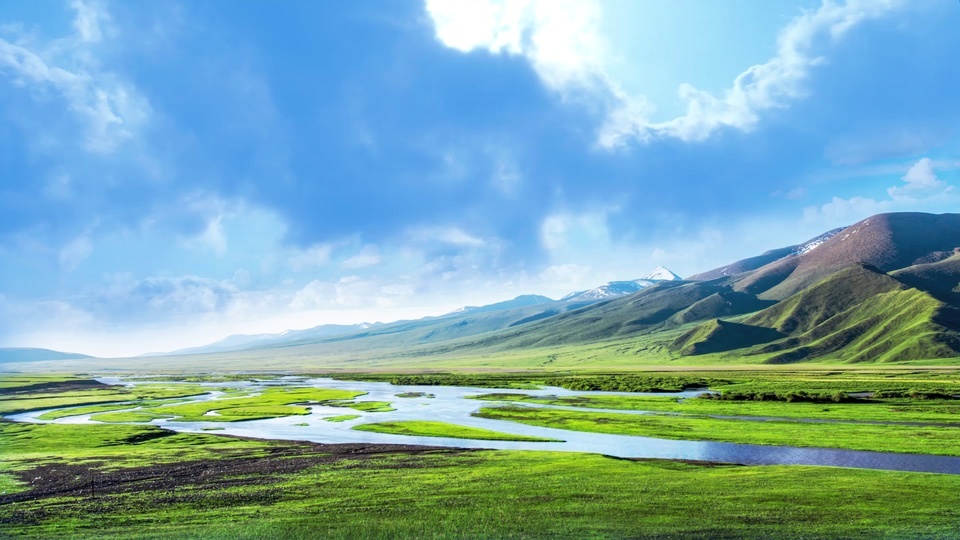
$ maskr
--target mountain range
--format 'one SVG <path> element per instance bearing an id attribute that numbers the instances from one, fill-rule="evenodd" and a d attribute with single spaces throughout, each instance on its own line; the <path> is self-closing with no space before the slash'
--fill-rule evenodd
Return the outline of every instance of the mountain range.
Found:
<path id="1" fill-rule="evenodd" d="M 525 295 L 489 306 L 467 307 L 445 315 L 410 321 L 356 325 L 329 325 L 271 335 L 233 336 L 207 346 L 170 353 L 180 355 L 226 353 L 245 358 L 270 356 L 280 358 L 338 358 L 347 363 L 374 359 L 385 364 L 400 359 L 428 362 L 436 358 L 519 358 L 529 356 L 552 359 L 564 355 L 582 362 L 613 359 L 618 363 L 790 363 L 812 361 L 855 363 L 932 361 L 949 363 L 960 357 L 960 214 L 891 213 L 874 216 L 844 228 L 829 231 L 800 244 L 776 249 L 683 279 L 662 267 L 636 280 L 611 282 L 593 289 L 575 292 L 557 300 L 537 295 Z"/>

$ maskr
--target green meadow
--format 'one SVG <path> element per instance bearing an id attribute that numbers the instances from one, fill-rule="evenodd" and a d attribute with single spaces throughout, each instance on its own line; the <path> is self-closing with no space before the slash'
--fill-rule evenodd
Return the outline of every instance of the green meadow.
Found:
<path id="1" fill-rule="evenodd" d="M 88 377 L 0 377 L 0 411 L 21 411 L 73 406 L 44 414 L 45 420 L 90 413 L 109 424 L 26 424 L 0 421 L 0 536 L 15 538 L 284 538 L 916 538 L 954 538 L 960 518 L 960 476 L 803 466 L 751 466 L 658 460 L 632 460 L 565 452 L 468 450 L 381 444 L 318 444 L 236 438 L 211 431 L 200 434 L 177 433 L 154 426 L 124 424 L 162 418 L 227 422 L 303 414 L 310 405 L 333 405 L 370 412 L 391 409 L 391 403 L 357 401 L 363 392 L 290 386 L 228 392 L 218 401 L 183 402 L 188 396 L 226 388 L 196 387 L 205 377 L 168 385 L 158 379 L 140 387 L 93 385 Z M 960 399 L 960 376 L 956 370 L 779 370 L 620 372 L 365 374 L 368 381 L 412 376 L 418 382 L 496 388 L 535 388 L 543 385 L 604 390 L 699 387 L 705 383 L 721 394 L 714 399 L 635 395 L 544 396 L 490 392 L 478 396 L 479 415 L 519 423 L 581 431 L 685 439 L 960 455 Z M 426 420 L 361 423 L 359 430 L 415 436 L 518 440 L 511 434 Z M 758 422 L 716 416 L 764 416 L 778 420 Z M 332 422 L 356 419 L 356 414 L 325 418 Z M 576 407 L 572 410 L 534 408 L 529 405 Z M 868 424 L 875 421 L 945 425 Z M 644 415 L 596 410 L 651 411 Z"/>

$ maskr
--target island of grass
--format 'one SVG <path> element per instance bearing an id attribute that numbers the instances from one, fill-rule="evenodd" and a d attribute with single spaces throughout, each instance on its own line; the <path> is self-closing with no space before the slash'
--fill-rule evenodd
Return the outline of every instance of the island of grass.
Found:
<path id="1" fill-rule="evenodd" d="M 406 392 L 402 393 L 396 394 L 396 397 L 401 398 L 426 398 L 431 399 L 435 398 L 435 395 L 431 393 L 419 392 Z"/>
<path id="2" fill-rule="evenodd" d="M 343 422 L 356 419 L 361 417 L 361 415 L 339 415 L 337 416 L 326 417 L 322 419 L 329 422 Z"/>
<path id="3" fill-rule="evenodd" d="M 469 439 L 530 442 L 563 442 L 562 440 L 539 437 L 510 434 L 484 429 L 434 421 L 399 421 L 364 424 L 353 427 L 356 430 L 399 435 Z"/>
<path id="4" fill-rule="evenodd" d="M 390 402 L 376 401 L 330 401 L 323 404 L 326 405 L 336 407 L 345 407 L 364 412 L 390 412 L 395 411 Z"/>

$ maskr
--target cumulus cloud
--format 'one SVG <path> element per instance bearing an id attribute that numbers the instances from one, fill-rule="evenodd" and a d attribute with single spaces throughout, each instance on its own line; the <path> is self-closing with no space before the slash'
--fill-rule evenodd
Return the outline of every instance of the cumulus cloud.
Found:
<path id="1" fill-rule="evenodd" d="M 147 123 L 151 114 L 151 107 L 134 85 L 124 80 L 116 73 L 103 69 L 96 60 L 96 48 L 102 46 L 104 35 L 103 25 L 111 19 L 102 4 L 74 0 L 70 5 L 75 13 L 73 24 L 75 33 L 48 43 L 38 43 L 14 30 L 0 33 L 0 75 L 5 76 L 15 86 L 30 92 L 36 100 L 44 102 L 50 92 L 56 93 L 64 100 L 69 111 L 81 126 L 84 133 L 83 144 L 87 150 L 97 153 L 111 153 L 122 143 L 136 136 Z"/>
<path id="2" fill-rule="evenodd" d="M 614 52 L 600 30 L 602 7 L 598 0 L 427 0 L 426 9 L 434 24 L 437 39 L 446 46 L 464 52 L 483 49 L 492 53 L 522 56 L 529 62 L 545 85 L 565 98 L 582 94 L 592 95 L 608 113 L 598 136 L 598 145 L 613 149 L 633 140 L 646 141 L 654 137 L 673 137 L 686 141 L 702 141 L 723 127 L 747 131 L 755 128 L 763 111 L 784 106 L 804 95 L 803 84 L 815 67 L 823 62 L 824 44 L 832 44 L 861 22 L 881 17 L 901 4 L 901 0 L 825 0 L 818 9 L 801 13 L 779 33 L 776 54 L 765 63 L 749 67 L 734 80 L 732 86 L 719 96 L 685 83 L 679 85 L 678 94 L 687 107 L 684 114 L 668 121 L 654 122 L 650 120 L 654 107 L 645 96 L 626 93 L 621 83 L 609 74 Z"/>
<path id="3" fill-rule="evenodd" d="M 938 178 L 934 169 L 934 163 L 930 158 L 924 157 L 911 167 L 902 178 L 906 185 L 889 187 L 887 191 L 893 199 L 904 197 L 912 197 L 920 195 L 928 195 L 935 192 L 949 189 L 946 183 Z"/>
<path id="4" fill-rule="evenodd" d="M 820 206 L 811 206 L 804 209 L 804 219 L 809 222 L 825 222 L 832 225 L 843 222 L 848 223 L 879 213 L 894 211 L 930 209 L 939 210 L 938 206 L 948 201 L 953 191 L 953 187 L 937 177 L 935 170 L 935 161 L 925 157 L 916 162 L 901 178 L 905 184 L 887 188 L 888 199 L 877 199 L 859 196 L 848 198 L 833 197 L 831 201 Z"/>

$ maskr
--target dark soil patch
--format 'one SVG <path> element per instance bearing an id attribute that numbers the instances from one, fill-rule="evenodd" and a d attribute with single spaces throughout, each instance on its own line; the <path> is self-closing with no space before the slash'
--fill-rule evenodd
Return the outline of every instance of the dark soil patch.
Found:
<path id="1" fill-rule="evenodd" d="M 31 510 L 10 509 L 10 504 L 60 497 L 82 497 L 91 504 L 107 505 L 118 496 L 140 493 L 147 494 L 158 503 L 185 503 L 202 501 L 209 506 L 212 495 L 224 488 L 243 486 L 263 486 L 281 481 L 283 477 L 317 465 L 332 464 L 345 460 L 362 460 L 392 456 L 408 456 L 409 459 L 392 460 L 376 466 L 394 468 L 424 468 L 421 457 L 430 454 L 460 454 L 471 450 L 407 445 L 294 443 L 289 445 L 251 451 L 267 455 L 230 457 L 108 470 L 97 470 L 105 463 L 69 464 L 44 464 L 29 470 L 15 472 L 21 482 L 31 485 L 30 489 L 24 492 L 0 496 L 0 509 L 6 506 L 7 512 L 0 512 L 0 524 L 27 524 L 42 520 L 43 516 Z M 217 493 L 215 497 L 243 498 L 251 503 L 269 503 L 274 497 L 269 490 L 258 489 L 242 493 Z M 349 463 L 348 467 L 362 465 Z M 238 501 L 222 501 L 232 504 Z M 214 489 L 199 489 L 207 486 Z"/>
<path id="2" fill-rule="evenodd" d="M 8 388 L 0 388 L 0 396 L 8 398 L 12 396 L 42 392 L 45 393 L 58 393 L 71 391 L 110 388 L 110 386 L 91 379 L 84 379 L 80 380 L 62 381 L 46 382 L 23 386 Z"/>

